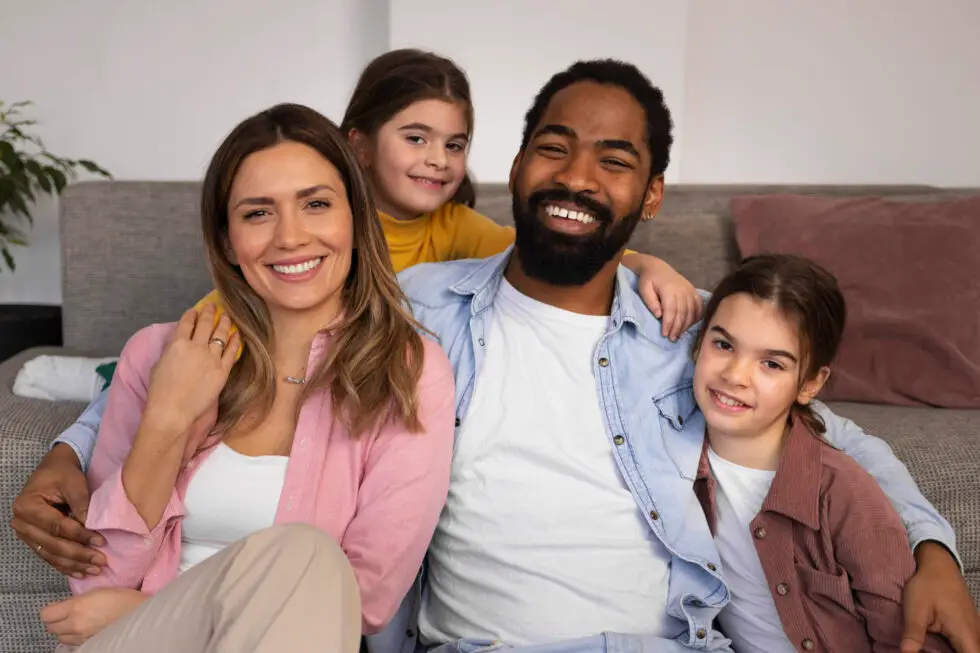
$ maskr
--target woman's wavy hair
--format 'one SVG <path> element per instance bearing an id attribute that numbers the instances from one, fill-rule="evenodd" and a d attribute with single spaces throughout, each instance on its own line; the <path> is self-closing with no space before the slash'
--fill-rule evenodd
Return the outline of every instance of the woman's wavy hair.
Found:
<path id="1" fill-rule="evenodd" d="M 336 411 L 343 417 L 352 437 L 358 437 L 392 418 L 405 424 L 410 430 L 419 431 L 417 386 L 421 375 L 424 351 L 418 328 L 395 277 L 384 236 L 369 189 L 345 137 L 334 123 L 309 107 L 281 103 L 244 120 L 226 138 L 211 159 L 203 184 L 201 204 L 202 227 L 209 270 L 232 322 L 238 327 L 244 344 L 243 353 L 220 396 L 217 427 L 223 430 L 239 422 L 245 415 L 267 415 L 275 398 L 277 379 L 271 350 L 275 335 L 266 304 L 247 283 L 239 267 L 231 263 L 227 255 L 228 237 L 228 206 L 233 182 L 243 162 L 252 154 L 284 142 L 299 142 L 317 151 L 338 170 L 345 186 L 353 221 L 353 248 L 351 267 L 342 289 L 342 322 L 329 328 L 332 335 L 327 353 L 315 370 L 309 370 L 300 404 L 314 392 L 328 390 Z"/>

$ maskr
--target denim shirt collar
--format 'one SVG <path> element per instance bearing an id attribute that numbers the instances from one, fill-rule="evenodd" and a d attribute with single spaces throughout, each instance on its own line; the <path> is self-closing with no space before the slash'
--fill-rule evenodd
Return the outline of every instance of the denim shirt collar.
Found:
<path id="1" fill-rule="evenodd" d="M 650 311 L 643 302 L 639 293 L 633 290 L 631 280 L 636 275 L 623 265 L 619 265 L 616 274 L 614 296 L 610 316 L 610 325 L 612 330 L 617 330 L 625 323 L 631 324 L 648 339 L 658 344 L 673 344 L 661 335 L 661 323 Z M 513 244 L 501 253 L 488 258 L 472 272 L 449 287 L 450 291 L 462 296 L 471 296 L 471 315 L 477 315 L 491 306 L 498 290 L 509 260 L 514 250 Z"/>

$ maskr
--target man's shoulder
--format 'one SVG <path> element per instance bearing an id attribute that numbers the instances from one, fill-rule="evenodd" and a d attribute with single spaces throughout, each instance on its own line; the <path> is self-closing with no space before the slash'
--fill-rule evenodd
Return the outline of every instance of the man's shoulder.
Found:
<path id="1" fill-rule="evenodd" d="M 466 298 L 450 288 L 471 275 L 486 262 L 481 259 L 466 259 L 453 261 L 430 263 L 423 263 L 407 268 L 397 275 L 398 281 L 404 293 L 412 303 L 433 307 L 462 301 Z"/>

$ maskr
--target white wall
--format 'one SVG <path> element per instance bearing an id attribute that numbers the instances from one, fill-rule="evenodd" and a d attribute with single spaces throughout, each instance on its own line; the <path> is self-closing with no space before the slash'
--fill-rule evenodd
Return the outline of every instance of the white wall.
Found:
<path id="1" fill-rule="evenodd" d="M 672 111 L 680 133 L 684 118 L 685 54 L 689 3 L 685 0 L 496 0 L 492 2 L 463 1 L 450 4 L 439 0 L 392 0 L 391 47 L 423 46 L 455 59 L 470 77 L 476 112 L 476 126 L 470 163 L 477 181 L 505 181 L 520 143 L 524 116 L 538 90 L 552 75 L 582 58 L 610 57 L 632 61 L 659 84 Z M 684 144 L 675 147 L 668 177 L 675 179 Z"/>
<path id="2" fill-rule="evenodd" d="M 59 0 L 32 0 L 5 6 L 0 29 L 0 93 L 5 101 L 34 99 L 42 137 L 50 149 L 61 156 L 92 158 L 120 179 L 198 179 L 214 149 L 230 129 L 245 116 L 280 101 L 306 102 L 338 120 L 358 74 L 368 60 L 386 49 L 388 38 L 388 0 L 284 0 L 277 5 L 264 0 L 172 0 L 162 3 L 148 1 L 88 0 L 82 3 Z M 15 274 L 0 273 L 0 302 L 61 302 L 56 213 L 51 205 L 38 208 L 30 249 L 14 248 L 18 268 Z"/>
<path id="3" fill-rule="evenodd" d="M 264 0 L 172 0 L 168 2 L 105 0 L 34 0 L 6 5 L 0 28 L 0 98 L 36 100 L 44 139 L 56 154 L 94 159 L 122 179 L 198 179 L 214 147 L 234 124 L 251 113 L 278 101 L 304 101 L 338 121 L 358 72 L 370 58 L 390 47 L 417 45 L 454 57 L 469 72 L 478 116 L 471 165 L 478 181 L 504 181 L 519 142 L 523 115 L 539 87 L 554 73 L 580 58 L 611 56 L 635 62 L 663 89 L 676 121 L 676 141 L 667 179 L 677 182 L 919 183 L 980 186 L 980 38 L 980 4 L 974 0 L 827 0 L 817 3 L 805 0 L 460 0 L 285 0 L 277 5 Z M 59 303 L 60 291 L 56 211 L 49 205 L 40 207 L 30 249 L 17 249 L 18 273 L 0 273 L 0 302 Z"/>
<path id="4" fill-rule="evenodd" d="M 702 182 L 917 183 L 951 186 L 980 186 L 980 3 L 975 0 L 823 0 L 816 2 L 801 0 L 690 0 L 684 113 L 685 145 L 680 172 L 682 181 Z"/>

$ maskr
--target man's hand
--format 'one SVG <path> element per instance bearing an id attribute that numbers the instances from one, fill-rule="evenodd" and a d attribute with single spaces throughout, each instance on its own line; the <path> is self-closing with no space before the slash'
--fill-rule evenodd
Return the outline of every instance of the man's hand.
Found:
<path id="1" fill-rule="evenodd" d="M 13 517 L 11 525 L 18 537 L 42 558 L 62 573 L 81 579 L 85 574 L 96 575 L 106 563 L 105 556 L 90 547 L 103 545 L 104 541 L 100 535 L 83 527 L 89 503 L 89 493 L 86 480 L 74 450 L 66 444 L 57 444 L 44 458 L 28 480 L 13 505 Z M 71 516 L 66 516 L 59 507 L 66 507 Z"/>
<path id="2" fill-rule="evenodd" d="M 906 586 L 903 594 L 904 616 L 904 627 L 901 648 L 902 653 L 918 653 L 924 644 L 927 631 L 944 635 L 958 653 L 980 653 L 980 619 L 964 579 L 954 558 L 941 544 L 927 541 L 920 544 L 914 551 L 918 570 Z"/>
<path id="3" fill-rule="evenodd" d="M 47 605 L 41 609 L 40 616 L 47 630 L 58 637 L 60 643 L 69 646 L 79 646 L 108 626 L 138 606 L 148 597 L 138 590 L 117 588 L 101 588 L 58 602 Z"/>

